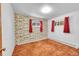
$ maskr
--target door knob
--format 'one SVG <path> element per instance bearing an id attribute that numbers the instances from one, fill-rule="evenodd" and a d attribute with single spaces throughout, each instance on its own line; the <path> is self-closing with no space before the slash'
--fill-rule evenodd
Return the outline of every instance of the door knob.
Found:
<path id="1" fill-rule="evenodd" d="M 5 48 L 1 49 L 0 50 L 1 51 L 5 51 L 7 49 Z"/>

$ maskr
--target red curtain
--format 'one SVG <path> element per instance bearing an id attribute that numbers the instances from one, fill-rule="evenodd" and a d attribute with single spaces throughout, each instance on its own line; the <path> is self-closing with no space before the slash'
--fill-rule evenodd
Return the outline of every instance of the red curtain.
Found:
<path id="1" fill-rule="evenodd" d="M 54 20 L 52 20 L 51 31 L 52 32 L 54 32 Z"/>
<path id="2" fill-rule="evenodd" d="M 29 22 L 29 31 L 31 34 L 33 30 L 32 27 L 32 19 L 30 19 Z"/>
<path id="3" fill-rule="evenodd" d="M 40 21 L 40 32 L 43 32 L 43 23 L 41 18 Z"/>
<path id="4" fill-rule="evenodd" d="M 69 17 L 65 17 L 64 24 L 64 33 L 70 33 L 69 22 Z"/>

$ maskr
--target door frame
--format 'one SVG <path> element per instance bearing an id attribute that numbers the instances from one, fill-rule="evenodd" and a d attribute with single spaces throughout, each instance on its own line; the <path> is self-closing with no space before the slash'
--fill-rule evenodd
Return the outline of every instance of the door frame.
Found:
<path id="1" fill-rule="evenodd" d="M 2 27 L 1 16 L 1 2 L 0 4 L 0 56 L 2 56 Z"/>

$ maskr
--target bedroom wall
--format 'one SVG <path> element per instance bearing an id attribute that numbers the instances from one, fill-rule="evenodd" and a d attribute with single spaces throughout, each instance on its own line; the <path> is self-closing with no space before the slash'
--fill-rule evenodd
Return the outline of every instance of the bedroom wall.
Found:
<path id="1" fill-rule="evenodd" d="M 16 14 L 15 19 L 16 17 L 15 22 L 15 34 L 16 44 L 18 45 L 27 43 L 36 41 L 46 39 L 47 37 L 48 30 L 47 29 L 47 20 L 45 19 L 43 19 L 43 32 L 40 32 L 40 28 L 38 27 L 34 27 L 33 25 L 33 32 L 31 33 L 29 33 L 29 22 L 30 16 L 25 16 L 20 14 Z M 34 17 L 32 21 L 33 22 L 39 22 L 40 18 L 38 18 Z"/>
<path id="2" fill-rule="evenodd" d="M 11 8 L 11 4 L 3 3 L 2 2 L 1 8 L 2 6 L 1 10 L 2 14 L 2 48 L 6 48 L 7 49 L 3 52 L 3 56 L 8 56 L 12 55 L 15 45 L 15 41 L 14 32 L 14 12 L 12 6 Z"/>
<path id="3" fill-rule="evenodd" d="M 55 21 L 64 21 L 64 17 L 67 16 L 69 16 L 70 29 L 70 33 L 65 33 L 63 32 L 64 28 L 64 26 L 63 25 L 59 26 L 55 26 L 55 31 L 53 32 L 51 32 L 51 23 L 52 19 L 51 18 L 48 22 L 48 38 L 54 40 L 58 41 L 65 44 L 70 45 L 70 46 L 78 48 L 79 46 L 79 25 L 78 27 L 79 23 L 79 11 L 75 11 L 77 12 L 73 12 L 59 16 L 54 18 Z"/>

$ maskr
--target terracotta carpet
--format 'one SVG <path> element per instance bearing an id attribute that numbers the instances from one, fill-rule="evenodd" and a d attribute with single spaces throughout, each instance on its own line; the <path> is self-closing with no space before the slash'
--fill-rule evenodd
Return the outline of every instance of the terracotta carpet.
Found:
<path id="1" fill-rule="evenodd" d="M 13 55 L 14 56 L 79 56 L 79 49 L 76 49 L 66 45 L 60 43 L 55 41 L 46 39 L 47 40 L 43 40 L 39 41 L 26 44 L 21 45 L 17 45 L 14 50 Z"/>

